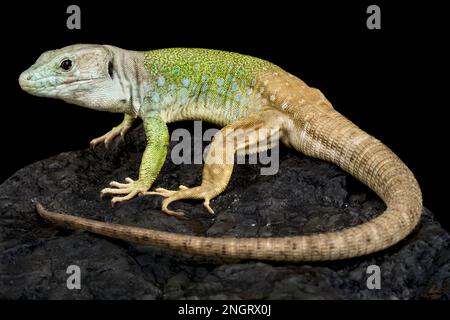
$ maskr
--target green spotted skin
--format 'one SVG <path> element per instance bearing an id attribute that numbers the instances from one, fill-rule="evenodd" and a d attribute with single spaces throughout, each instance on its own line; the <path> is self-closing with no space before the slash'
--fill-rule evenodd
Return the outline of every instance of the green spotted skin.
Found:
<path id="1" fill-rule="evenodd" d="M 393 152 L 378 140 L 363 131 L 335 110 L 319 89 L 311 88 L 295 76 L 264 60 L 234 53 L 202 49 L 167 49 L 144 52 L 130 51 L 107 45 L 78 44 L 44 53 L 31 67 L 20 75 L 19 83 L 24 90 L 36 96 L 56 98 L 88 108 L 125 114 L 122 124 L 92 141 L 105 143 L 126 132 L 137 117 L 142 118 L 147 139 L 147 145 L 142 158 L 138 181 L 127 177 L 124 184 L 113 180 L 108 187 L 101 190 L 101 195 L 112 195 L 111 204 L 130 200 L 139 195 L 158 195 L 164 197 L 161 208 L 167 214 L 179 217 L 184 216 L 168 207 L 171 202 L 188 199 L 201 199 L 205 208 L 212 214 L 210 202 L 227 188 L 235 165 L 226 161 L 227 151 L 249 150 L 265 137 L 249 134 L 260 129 L 276 130 L 282 143 L 307 155 L 334 163 L 358 179 L 379 195 L 386 205 L 386 210 L 375 218 L 359 225 L 336 231 L 308 235 L 279 237 L 204 237 L 107 223 L 48 211 L 38 204 L 37 209 L 40 215 L 46 219 L 73 228 L 134 242 L 208 256 L 220 256 L 237 259 L 256 259 L 286 261 L 313 261 L 334 260 L 366 255 L 394 245 L 407 236 L 421 220 L 422 198 L 420 188 L 411 171 Z M 169 135 L 166 123 L 179 120 L 205 120 L 225 127 L 224 133 L 233 139 L 244 131 L 245 139 L 236 139 L 237 146 L 226 144 L 220 139 L 212 139 L 207 158 L 213 154 L 223 158 L 221 162 L 205 162 L 201 184 L 197 186 L 186 186 L 180 181 L 178 189 L 170 190 L 160 187 L 149 192 L 166 158 Z M 72 67 L 65 68 L 63 63 L 67 59 Z"/>
<path id="2" fill-rule="evenodd" d="M 145 51 L 145 67 L 149 74 L 149 83 L 144 90 L 148 100 L 159 110 L 162 118 L 167 122 L 182 120 L 203 120 L 221 125 L 225 125 L 264 109 L 267 103 L 261 91 L 263 87 L 259 84 L 259 75 L 261 71 L 269 71 L 278 67 L 266 61 L 245 55 L 216 50 L 179 48 Z"/>

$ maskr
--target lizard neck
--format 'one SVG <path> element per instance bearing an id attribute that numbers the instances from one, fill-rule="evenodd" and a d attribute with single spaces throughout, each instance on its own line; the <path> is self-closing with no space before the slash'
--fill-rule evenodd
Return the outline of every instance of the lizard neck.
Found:
<path id="1" fill-rule="evenodd" d="M 108 69 L 113 83 L 111 94 L 115 95 L 114 103 L 107 106 L 106 111 L 126 113 L 136 116 L 148 90 L 149 80 L 149 75 L 144 66 L 144 52 L 126 50 L 107 45 L 105 47 L 111 52 L 112 60 Z"/>

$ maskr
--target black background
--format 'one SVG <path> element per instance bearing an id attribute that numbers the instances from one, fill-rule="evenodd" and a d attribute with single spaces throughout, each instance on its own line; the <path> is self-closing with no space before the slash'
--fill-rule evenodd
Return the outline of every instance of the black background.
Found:
<path id="1" fill-rule="evenodd" d="M 380 139 L 400 156 L 416 175 L 424 194 L 424 204 L 435 213 L 448 229 L 450 222 L 445 210 L 447 165 L 446 149 L 448 121 L 445 113 L 448 108 L 446 62 L 449 56 L 445 44 L 448 40 L 444 7 L 428 1 L 424 3 L 371 1 L 308 2 L 290 1 L 253 2 L 211 1 L 207 3 L 159 1 L 90 2 L 73 0 L 43 3 L 11 2 L 2 6 L 2 100 L 1 114 L 2 160 L 0 182 L 25 165 L 61 152 L 86 148 L 91 139 L 104 133 L 121 121 L 121 115 L 97 112 L 66 104 L 61 101 L 34 97 L 20 90 L 17 80 L 20 73 L 31 65 L 42 52 L 75 43 L 93 43 L 110 44 L 133 50 L 142 50 L 169 47 L 202 47 L 235 51 L 267 59 L 301 78 L 308 84 L 321 90 L 339 111 L 369 133 Z M 66 26 L 66 8 L 71 4 L 78 4 L 81 9 L 81 30 L 68 30 Z M 372 3 L 381 7 L 381 30 L 368 30 L 366 26 L 366 9 Z"/>

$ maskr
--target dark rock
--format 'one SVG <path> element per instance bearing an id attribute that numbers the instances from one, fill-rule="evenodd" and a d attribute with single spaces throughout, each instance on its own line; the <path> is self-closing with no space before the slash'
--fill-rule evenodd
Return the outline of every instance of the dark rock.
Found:
<path id="1" fill-rule="evenodd" d="M 49 208 L 104 221 L 152 228 L 180 233 L 211 236 L 284 236 L 336 230 L 358 224 L 377 216 L 384 208 L 384 204 L 369 190 L 333 165 L 306 157 L 292 150 L 282 149 L 278 175 L 260 176 L 258 165 L 237 165 L 229 186 L 224 193 L 211 203 L 217 214 L 214 218 L 208 217 L 200 201 L 183 201 L 174 203 L 173 208 L 188 212 L 191 220 L 178 220 L 159 212 L 161 197 L 140 197 L 111 209 L 109 200 L 99 200 L 99 191 L 112 180 L 122 180 L 128 176 L 136 178 L 144 143 L 142 128 L 138 127 L 126 139 L 126 143 L 116 141 L 109 151 L 101 147 L 94 151 L 86 150 L 64 153 L 33 164 L 17 172 L 0 186 L 0 299 L 55 299 L 184 299 L 448 299 L 450 279 L 450 235 L 443 230 L 430 212 L 425 209 L 421 223 L 409 237 L 392 248 L 372 255 L 341 261 L 317 263 L 276 263 L 252 261 L 225 261 L 214 258 L 205 258 L 140 246 L 83 232 L 65 230 L 54 226 L 39 218 L 35 211 L 32 199 L 37 199 Z M 168 159 L 154 186 L 177 188 L 180 183 L 190 186 L 199 184 L 201 180 L 201 165 L 175 165 Z M 68 290 L 66 269 L 70 265 L 77 265 L 82 269 L 81 290 Z M 366 285 L 369 265 L 378 265 L 381 270 L 381 290 L 369 290 Z"/>

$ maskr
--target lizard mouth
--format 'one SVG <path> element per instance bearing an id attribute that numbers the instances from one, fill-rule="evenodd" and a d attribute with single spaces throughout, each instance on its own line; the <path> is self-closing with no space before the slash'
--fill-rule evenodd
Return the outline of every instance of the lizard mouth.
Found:
<path id="1" fill-rule="evenodd" d="M 57 84 L 54 84 L 49 81 L 45 81 L 44 79 L 35 80 L 31 80 L 31 75 L 25 71 L 19 77 L 19 84 L 22 89 L 23 90 L 30 93 L 38 93 L 42 92 L 46 89 L 57 90 L 64 86 L 75 84 L 80 85 L 92 82 L 101 78 L 80 79 L 76 79 Z"/>

